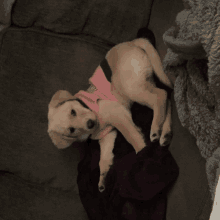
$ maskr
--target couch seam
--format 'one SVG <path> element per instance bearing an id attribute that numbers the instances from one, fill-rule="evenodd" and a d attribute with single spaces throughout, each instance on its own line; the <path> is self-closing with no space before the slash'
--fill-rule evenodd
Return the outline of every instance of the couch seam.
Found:
<path id="1" fill-rule="evenodd" d="M 115 45 L 116 44 L 109 42 L 111 41 L 104 40 L 95 36 L 91 35 L 83 34 L 79 34 L 71 35 L 59 33 L 54 33 L 45 29 L 39 30 L 41 29 L 35 28 L 23 28 L 11 26 L 5 31 L 8 32 L 12 31 L 23 32 L 33 32 L 38 33 L 47 36 L 49 36 L 63 39 L 65 38 L 71 40 L 78 40 L 90 43 L 106 49 L 110 49 L 108 48 L 111 47 Z M 91 39 L 88 38 L 90 37 Z M 94 38 L 94 42 L 93 40 Z M 96 42 L 95 40 L 96 38 Z M 98 42 L 97 40 L 98 38 Z M 87 38 L 89 39 L 86 39 Z"/>
<path id="2" fill-rule="evenodd" d="M 73 41 L 77 40 L 83 42 L 89 43 L 103 49 L 109 50 L 110 48 L 114 46 L 114 44 L 105 40 L 103 40 L 97 37 L 97 39 L 95 36 L 82 34 L 73 35 L 69 35 L 49 32 L 48 30 L 41 30 L 34 28 L 23 28 L 10 26 L 2 31 L 2 33 L 0 33 L 1 42 L 0 43 L 0 54 L 2 57 L 2 50 L 4 43 L 5 35 L 11 32 L 30 32 L 40 34 L 44 36 L 49 36 L 54 38 L 65 39 L 65 38 Z M 5 57 L 4 59 L 0 59 L 0 71 L 4 62 L 7 58 Z"/>

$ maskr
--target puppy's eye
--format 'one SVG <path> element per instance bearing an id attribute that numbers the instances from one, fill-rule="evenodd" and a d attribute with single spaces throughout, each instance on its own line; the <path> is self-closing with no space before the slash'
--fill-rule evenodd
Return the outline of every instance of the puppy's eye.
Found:
<path id="1" fill-rule="evenodd" d="M 75 129 L 72 127 L 69 128 L 71 134 L 74 133 Z"/>
<path id="2" fill-rule="evenodd" d="M 71 115 L 76 116 L 76 111 L 72 109 L 71 111 Z"/>

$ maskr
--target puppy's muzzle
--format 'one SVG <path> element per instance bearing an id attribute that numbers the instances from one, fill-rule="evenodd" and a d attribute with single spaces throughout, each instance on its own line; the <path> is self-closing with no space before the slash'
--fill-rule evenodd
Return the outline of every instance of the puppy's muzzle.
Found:
<path id="1" fill-rule="evenodd" d="M 94 128 L 95 124 L 95 121 L 90 119 L 87 121 L 87 125 L 88 129 L 90 129 Z"/>

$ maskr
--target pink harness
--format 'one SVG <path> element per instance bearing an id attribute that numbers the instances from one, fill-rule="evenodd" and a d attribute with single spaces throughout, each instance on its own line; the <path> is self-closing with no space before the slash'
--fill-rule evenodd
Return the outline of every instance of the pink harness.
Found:
<path id="1" fill-rule="evenodd" d="M 88 90 L 86 91 L 80 90 L 76 95 L 75 93 L 74 98 L 77 98 L 84 102 L 97 116 L 98 118 L 99 107 L 97 101 L 101 99 L 101 100 L 105 100 L 118 101 L 115 97 L 111 92 L 111 84 L 107 79 L 105 75 L 104 70 L 99 66 L 96 70 L 93 75 L 89 80 L 90 86 Z M 112 131 L 113 127 L 109 125 L 105 125 L 102 121 L 103 120 L 99 120 L 100 125 L 100 129 L 97 133 L 92 139 L 101 139 L 111 131 Z"/>

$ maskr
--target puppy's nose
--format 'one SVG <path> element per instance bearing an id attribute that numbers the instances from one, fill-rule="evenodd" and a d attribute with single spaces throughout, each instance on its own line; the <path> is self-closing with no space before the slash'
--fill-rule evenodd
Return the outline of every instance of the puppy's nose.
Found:
<path id="1" fill-rule="evenodd" d="M 88 129 L 92 129 L 95 125 L 95 122 L 93 120 L 89 119 L 87 122 L 87 125 Z"/>

